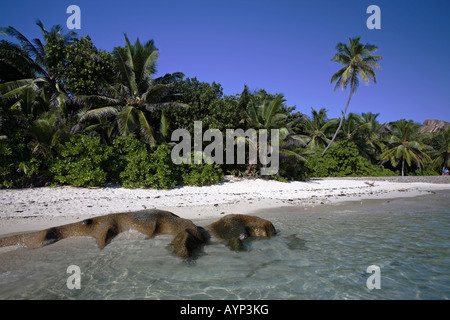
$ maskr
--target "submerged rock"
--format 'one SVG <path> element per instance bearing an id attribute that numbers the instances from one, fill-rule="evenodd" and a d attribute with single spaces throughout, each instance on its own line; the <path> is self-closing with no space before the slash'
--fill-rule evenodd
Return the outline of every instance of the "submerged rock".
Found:
<path id="1" fill-rule="evenodd" d="M 226 240 L 229 248 L 233 250 L 243 250 L 243 243 L 242 241 L 250 237 L 269 237 L 276 234 L 275 228 L 271 222 L 267 220 L 255 216 L 251 216 L 236 214 L 230 214 L 211 224 L 205 227 L 207 231 L 220 240 Z"/>
<path id="2" fill-rule="evenodd" d="M 175 236 L 169 246 L 169 250 L 175 255 L 185 258 L 191 257 L 198 248 L 207 243 L 210 237 L 209 232 L 220 240 L 228 241 L 230 248 L 236 250 L 242 247 L 242 240 L 247 238 L 260 236 L 267 237 L 275 234 L 275 227 L 268 221 L 257 217 L 242 215 L 228 215 L 214 223 L 204 228 L 198 227 L 190 220 L 182 218 L 170 212 L 154 209 L 149 209 L 135 212 L 111 214 L 87 219 L 80 222 L 64 225 L 43 230 L 0 238 L 0 247 L 15 245 L 25 246 L 31 248 L 37 248 L 48 245 L 65 238 L 76 236 L 90 236 L 96 239 L 99 248 L 103 248 L 118 234 L 125 231 L 136 230 L 150 237 L 162 234 L 171 234 Z"/>

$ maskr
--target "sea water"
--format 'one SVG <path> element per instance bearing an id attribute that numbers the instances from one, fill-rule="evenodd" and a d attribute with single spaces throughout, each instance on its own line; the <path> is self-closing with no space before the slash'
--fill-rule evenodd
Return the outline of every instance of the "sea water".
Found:
<path id="1" fill-rule="evenodd" d="M 174 237 L 166 235 L 148 239 L 136 232 L 122 233 L 102 250 L 97 248 L 94 240 L 89 238 L 67 239 L 40 249 L 21 248 L 0 253 L 0 299 L 273 299 L 450 299 L 450 191 L 443 191 L 421 197 L 384 200 L 368 200 L 307 208 L 283 208 L 262 211 L 258 215 L 272 221 L 278 232 L 276 236 L 265 239 L 255 239 L 246 243 L 246 251 L 230 251 L 223 243 L 215 242 L 205 246 L 195 259 L 185 260 L 171 255 L 166 247 Z M 373 273 L 367 271 L 369 266 L 378 266 L 379 288 L 369 289 L 367 283 Z M 79 290 L 70 286 L 70 265 L 79 267 Z M 195 221 L 200 225 L 206 225 L 212 221 Z"/>

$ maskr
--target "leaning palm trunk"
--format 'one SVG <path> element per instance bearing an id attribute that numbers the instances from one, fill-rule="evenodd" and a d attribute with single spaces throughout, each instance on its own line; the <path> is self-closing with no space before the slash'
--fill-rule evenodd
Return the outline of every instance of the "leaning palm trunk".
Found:
<path id="1" fill-rule="evenodd" d="M 342 126 L 349 104 L 351 100 L 352 95 L 352 91 L 351 89 L 350 94 L 347 103 L 341 118 L 338 127 L 331 140 L 327 146 L 322 153 L 321 156 L 323 156 L 333 143 L 335 140 L 339 131 Z"/>

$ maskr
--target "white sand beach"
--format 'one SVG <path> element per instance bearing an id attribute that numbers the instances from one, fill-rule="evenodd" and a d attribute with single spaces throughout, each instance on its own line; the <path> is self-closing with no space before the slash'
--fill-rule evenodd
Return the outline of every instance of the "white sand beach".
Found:
<path id="1" fill-rule="evenodd" d="M 429 193 L 435 190 L 450 190 L 450 177 L 411 177 L 371 178 L 337 178 L 315 179 L 304 182 L 279 182 L 271 180 L 253 179 L 238 179 L 228 176 L 220 184 L 200 187 L 181 187 L 168 190 L 136 189 L 128 189 L 120 187 L 84 188 L 64 187 L 0 190 L 0 235 L 36 230 L 78 221 L 89 217 L 121 212 L 126 212 L 154 208 L 171 211 L 181 217 L 193 220 L 219 218 L 224 214 L 238 213 L 247 214 L 263 209 L 277 208 L 285 206 L 294 206 L 307 207 L 346 201 L 387 198 L 413 197 Z"/>

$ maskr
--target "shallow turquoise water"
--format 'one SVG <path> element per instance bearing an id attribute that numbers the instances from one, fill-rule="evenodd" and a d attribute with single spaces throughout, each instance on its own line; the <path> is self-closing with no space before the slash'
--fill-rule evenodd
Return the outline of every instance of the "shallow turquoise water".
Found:
<path id="1" fill-rule="evenodd" d="M 101 251 L 97 248 L 94 240 L 87 238 L 67 239 L 40 249 L 19 249 L 0 254 L 0 299 L 371 299 L 450 299 L 450 192 L 438 192 L 432 195 L 413 198 L 356 202 L 308 209 L 282 209 L 263 212 L 259 215 L 272 221 L 278 231 L 278 235 L 269 239 L 260 239 L 247 243 L 248 250 L 244 252 L 231 252 L 224 244 L 216 243 L 205 246 L 199 257 L 191 261 L 185 261 L 170 254 L 165 248 L 173 236 L 161 236 L 148 240 L 138 233 L 122 234 Z M 380 266 L 380 289 L 368 290 L 366 283 L 370 274 L 365 271 L 369 265 Z M 67 280 L 70 275 L 66 272 L 69 265 L 79 265 L 81 273 L 80 289 L 68 289 Z M 200 221 L 201 226 L 211 221 Z"/>

